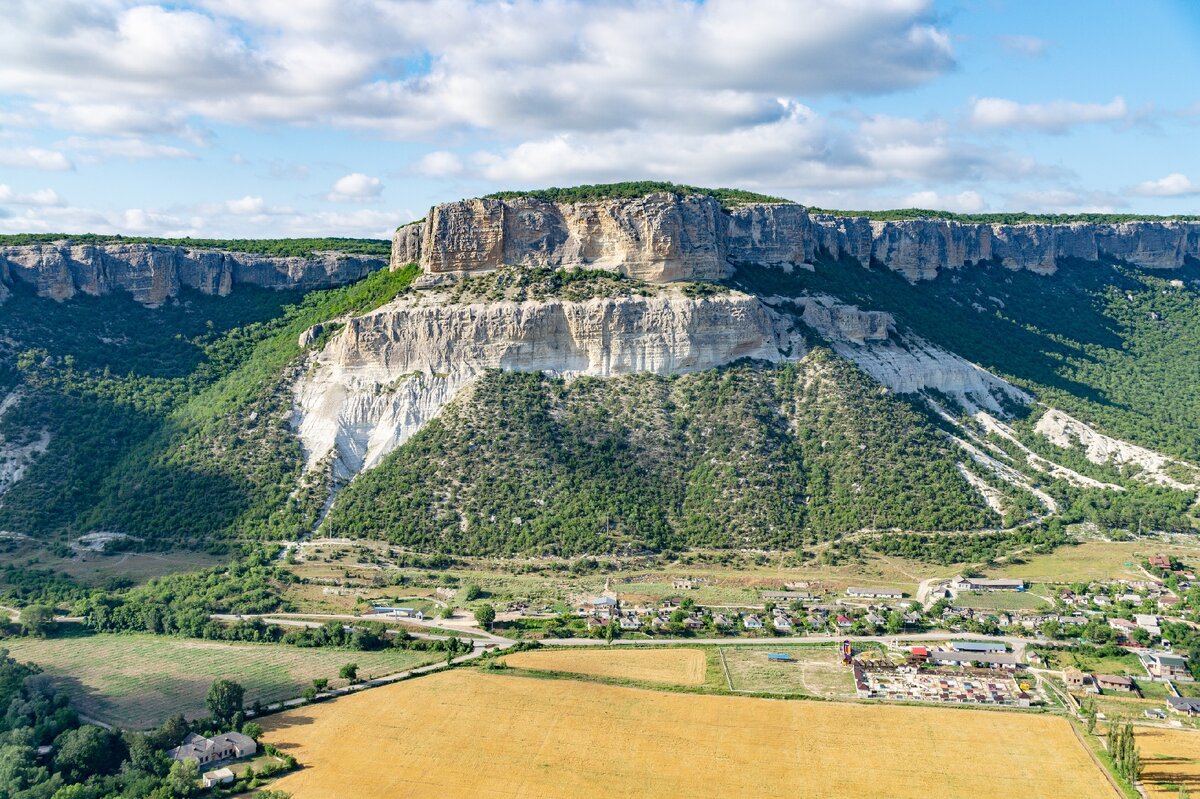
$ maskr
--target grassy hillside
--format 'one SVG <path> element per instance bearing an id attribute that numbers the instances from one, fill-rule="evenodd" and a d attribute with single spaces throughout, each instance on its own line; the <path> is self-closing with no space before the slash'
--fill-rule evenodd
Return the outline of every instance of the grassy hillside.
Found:
<path id="1" fill-rule="evenodd" d="M 0 430 L 11 442 L 34 437 L 44 429 L 51 434 L 51 448 L 0 501 L 0 527 L 48 540 L 94 530 L 118 530 L 143 539 L 149 544 L 201 545 L 233 535 L 255 537 L 293 534 L 310 522 L 321 499 L 300 490 L 302 461 L 299 444 L 286 424 L 291 402 L 286 383 L 290 367 L 301 353 L 297 336 L 315 323 L 376 307 L 403 290 L 417 273 L 415 267 L 395 272 L 382 270 L 349 287 L 303 294 L 249 289 L 221 299 L 192 293 L 159 310 L 146 309 L 126 297 L 81 297 L 65 304 L 23 293 L 0 307 L 0 331 L 6 344 L 0 354 L 0 373 L 8 389 L 20 388 L 25 398 L 0 419 Z"/>
<path id="2" fill-rule="evenodd" d="M 132 244 L 152 244 L 214 249 L 272 256 L 306 256 L 314 253 L 334 251 L 357 255 L 376 256 L 386 258 L 390 256 L 390 242 L 386 240 L 345 238 L 251 239 L 210 239 L 141 237 L 103 234 L 30 233 L 0 235 L 0 247 L 39 244 L 48 244 L 64 241 L 77 245 Z"/>
<path id="3" fill-rule="evenodd" d="M 797 547 L 862 527 L 935 530 L 977 527 L 999 522 L 957 472 L 949 446 L 906 404 L 891 397 L 849 363 L 818 349 L 801 363 L 776 369 L 747 364 L 671 378 L 643 375 L 610 380 L 584 379 L 569 383 L 539 375 L 492 373 L 375 469 L 361 476 L 342 493 L 323 529 L 329 535 L 381 538 L 416 549 L 482 554 L 543 553 L 566 554 L 627 549 L 709 546 Z"/>

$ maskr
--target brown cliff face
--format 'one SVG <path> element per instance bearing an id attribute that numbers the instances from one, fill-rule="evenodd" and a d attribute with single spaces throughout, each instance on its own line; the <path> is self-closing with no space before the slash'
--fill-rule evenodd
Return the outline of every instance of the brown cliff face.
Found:
<path id="1" fill-rule="evenodd" d="M 494 269 L 502 265 L 604 268 L 652 282 L 721 279 L 740 262 L 782 266 L 808 264 L 822 253 L 886 267 L 914 282 L 934 278 L 942 271 L 990 261 L 1015 270 L 1052 274 L 1060 258 L 1096 259 L 1107 256 L 1150 268 L 1177 268 L 1188 258 L 1200 258 L 1200 223 L 1171 221 L 1004 225 L 928 219 L 885 221 L 810 212 L 800 204 L 753 203 L 726 210 L 711 196 L 654 194 L 641 198 L 554 204 L 530 198 L 506 200 L 468 200 L 434 207 L 423 225 L 400 228 L 394 241 L 393 266 L 417 260 L 428 274 L 449 275 Z"/>
<path id="2" fill-rule="evenodd" d="M 308 257 L 278 257 L 152 244 L 73 245 L 65 243 L 0 247 L 0 283 L 6 287 L 18 281 L 36 287 L 38 295 L 63 300 L 79 294 L 100 295 L 125 291 L 144 304 L 156 307 L 186 287 L 208 294 L 226 296 L 238 285 L 253 285 L 272 289 L 325 288 L 351 283 L 386 265 L 384 258 L 347 255 L 333 252 L 315 254 Z"/>

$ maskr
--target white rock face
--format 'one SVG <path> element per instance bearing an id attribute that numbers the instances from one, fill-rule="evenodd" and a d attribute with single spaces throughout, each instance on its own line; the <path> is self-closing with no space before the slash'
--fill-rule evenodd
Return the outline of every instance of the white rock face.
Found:
<path id="1" fill-rule="evenodd" d="M 1185 462 L 1139 446 L 1107 436 L 1060 410 L 1051 408 L 1036 422 L 1035 431 L 1057 446 L 1068 449 L 1081 446 L 1088 460 L 1097 464 L 1108 464 L 1120 467 L 1130 465 L 1138 467 L 1134 479 L 1182 490 L 1196 490 L 1200 481 L 1200 467 Z M 1190 478 L 1178 479 L 1190 473 Z"/>
<path id="2" fill-rule="evenodd" d="M 762 301 L 777 308 L 780 304 L 792 304 L 801 309 L 801 320 L 830 341 L 842 341 L 861 345 L 871 341 L 886 341 L 895 329 L 895 321 L 891 314 L 881 311 L 863 310 L 854 305 L 841 302 L 829 295 L 816 294 L 808 296 L 784 297 L 776 296 L 764 297 Z"/>
<path id="3" fill-rule="evenodd" d="M 50 434 L 44 430 L 39 433 L 37 438 L 25 444 L 17 445 L 0 436 L 0 496 L 7 492 L 15 483 L 22 479 L 28 467 L 36 457 L 46 452 L 50 443 Z M 0 404 L 0 418 L 19 402 L 22 397 L 20 391 L 14 391 L 6 396 Z"/>
<path id="4" fill-rule="evenodd" d="M 612 297 L 570 302 L 556 299 L 444 305 L 420 295 L 408 295 L 366 316 L 353 318 L 314 359 L 307 374 L 297 383 L 295 424 L 312 467 L 333 453 L 334 475 L 344 479 L 373 466 L 438 414 L 457 393 L 487 370 L 538 371 L 560 376 L 614 376 L 641 372 L 668 374 L 712 368 L 746 356 L 775 363 L 803 355 L 803 341 L 787 321 L 747 294 L 729 292 L 706 298 L 692 298 L 675 289 L 665 289 L 653 296 Z"/>
<path id="5" fill-rule="evenodd" d="M 890 340 L 857 345 L 834 341 L 833 347 L 839 354 L 853 361 L 864 371 L 896 393 L 913 393 L 931 389 L 953 396 L 966 408 L 978 407 L 997 412 L 1003 411 L 998 398 L 1007 397 L 1010 402 L 1027 404 L 1033 400 L 1030 396 L 1011 384 L 976 365 L 952 353 L 915 336 L 894 337 Z"/>

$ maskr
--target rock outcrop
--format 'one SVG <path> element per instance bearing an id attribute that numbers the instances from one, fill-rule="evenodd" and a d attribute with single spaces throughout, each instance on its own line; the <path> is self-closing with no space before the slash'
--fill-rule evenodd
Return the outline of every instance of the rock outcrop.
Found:
<path id="1" fill-rule="evenodd" d="M 1135 479 L 1180 490 L 1193 491 L 1200 487 L 1200 467 L 1185 462 L 1137 445 L 1107 436 L 1060 410 L 1051 408 L 1039 418 L 1034 429 L 1053 444 L 1066 449 L 1081 447 L 1087 459 L 1093 463 L 1111 465 L 1124 470 Z"/>
<path id="2" fill-rule="evenodd" d="M 698 299 L 668 287 L 651 296 L 606 297 L 575 302 L 553 299 L 461 304 L 433 301 L 428 294 L 407 295 L 365 316 L 354 318 L 317 354 L 295 389 L 295 424 L 312 468 L 332 455 L 334 475 L 343 479 L 374 465 L 438 414 L 445 404 L 486 370 L 539 371 L 560 376 L 612 376 L 643 372 L 666 374 L 708 369 L 745 357 L 775 362 L 803 355 L 804 343 L 787 320 L 748 295 L 733 291 Z"/>
<path id="3" fill-rule="evenodd" d="M 1200 222 L 1147 221 L 1106 224 L 1078 223 L 989 224 L 930 219 L 883 221 L 810 212 L 800 204 L 752 203 L 725 210 L 712 196 L 659 193 L 636 199 L 618 199 L 556 204 L 531 198 L 467 200 L 436 206 L 422 223 L 399 228 L 394 239 L 392 266 L 418 261 L 427 274 L 456 274 L 490 270 L 502 265 L 605 268 L 653 282 L 720 279 L 739 263 L 785 266 L 809 264 L 821 253 L 893 269 L 913 282 L 931 279 L 944 270 L 962 268 L 982 262 L 996 262 L 1007 268 L 1050 274 L 1062 257 L 1095 260 L 1104 256 L 1151 268 L 1178 268 L 1188 258 L 1200 258 Z"/>
<path id="4" fill-rule="evenodd" d="M 100 295 L 125 291 L 144 304 L 156 307 L 186 287 L 213 295 L 226 295 L 239 285 L 251 285 L 274 289 L 304 289 L 327 288 L 353 282 L 386 265 L 386 259 L 326 252 L 304 257 L 276 257 L 179 246 L 128 243 L 95 245 L 60 243 L 0 247 L 0 284 L 7 287 L 18 281 L 35 287 L 39 295 L 63 301 L 79 294 Z"/>

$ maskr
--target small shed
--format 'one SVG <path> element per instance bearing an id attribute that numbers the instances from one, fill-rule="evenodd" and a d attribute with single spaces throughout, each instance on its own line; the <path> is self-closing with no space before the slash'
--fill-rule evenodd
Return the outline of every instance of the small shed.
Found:
<path id="1" fill-rule="evenodd" d="M 224 767 L 219 769 L 207 772 L 202 775 L 203 788 L 211 788 L 221 784 L 225 784 L 233 782 L 235 778 L 234 772 L 228 767 Z"/>

